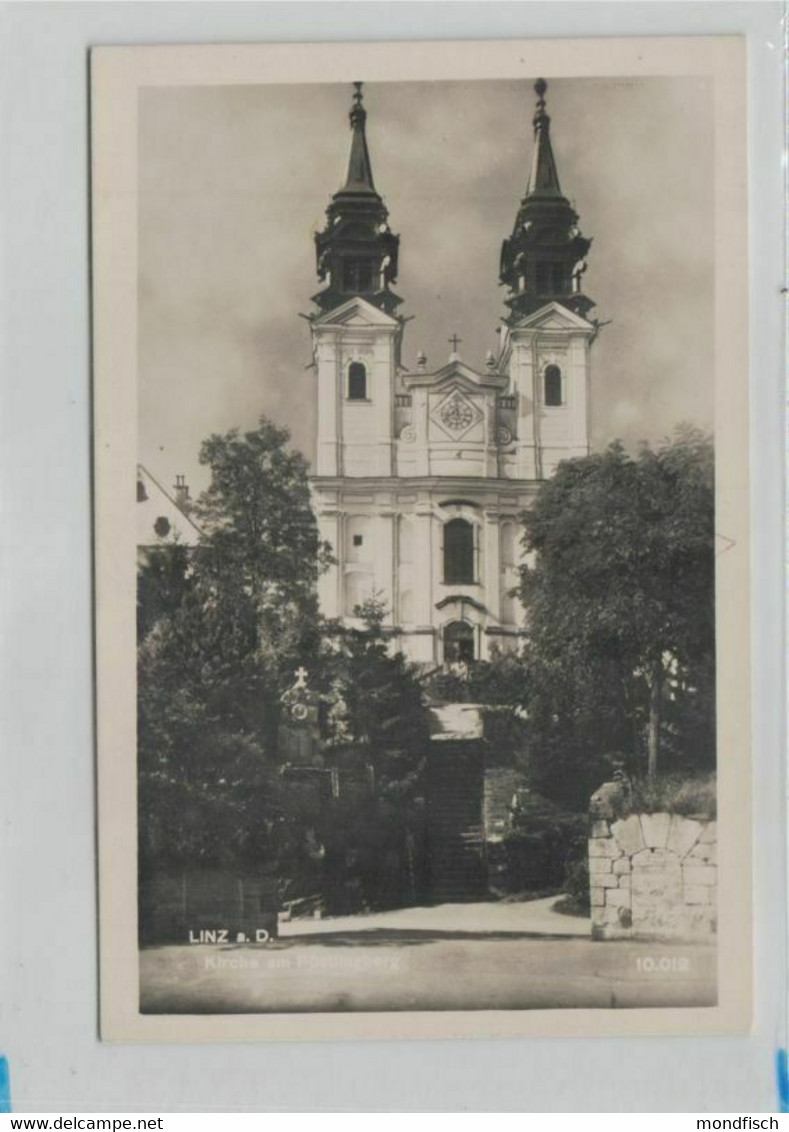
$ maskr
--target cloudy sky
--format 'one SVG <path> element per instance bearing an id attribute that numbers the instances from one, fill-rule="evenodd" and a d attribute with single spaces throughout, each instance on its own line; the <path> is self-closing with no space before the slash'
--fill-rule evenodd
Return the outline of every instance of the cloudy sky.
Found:
<path id="1" fill-rule="evenodd" d="M 262 412 L 291 428 L 294 443 L 311 459 L 314 451 L 315 395 L 308 326 L 303 320 L 316 286 L 313 239 L 331 195 L 343 182 L 349 144 L 350 84 L 146 89 L 140 99 L 139 435 L 141 461 L 167 486 L 182 472 L 196 491 L 207 481 L 197 459 L 201 439 L 232 427 L 253 428 Z M 547 78 L 554 149 L 563 191 L 575 205 L 583 233 L 594 238 L 584 288 L 597 303 L 596 317 L 610 321 L 594 345 L 592 380 L 593 443 L 659 441 L 680 420 L 712 427 L 713 359 L 713 172 L 712 89 L 705 79 L 559 79 Z M 528 82 L 365 83 L 368 135 L 376 186 L 386 201 L 393 230 L 401 235 L 398 291 L 407 317 L 403 362 L 410 366 L 422 348 L 432 368 L 447 360 L 449 335 L 459 333 L 463 360 L 481 369 L 505 308 L 497 278 L 500 243 L 509 234 L 527 179 L 532 143 L 533 90 Z"/>

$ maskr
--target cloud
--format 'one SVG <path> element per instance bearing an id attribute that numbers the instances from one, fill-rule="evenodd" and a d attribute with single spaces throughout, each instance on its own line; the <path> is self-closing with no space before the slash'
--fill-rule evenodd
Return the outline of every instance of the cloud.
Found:
<path id="1" fill-rule="evenodd" d="M 323 222 L 325 207 L 343 179 L 348 143 L 349 85 L 309 85 L 148 89 L 141 97 L 140 150 L 139 424 L 142 459 L 165 479 L 184 471 L 198 486 L 204 477 L 196 458 L 203 437 L 233 426 L 251 429 L 264 411 L 292 429 L 294 441 L 312 459 L 315 433 L 315 396 L 308 327 L 300 317 L 315 290 L 313 233 Z M 660 440 L 678 419 L 711 425 L 713 380 L 712 89 L 704 79 L 565 79 L 550 82 L 548 106 L 562 187 L 580 214 L 582 231 L 594 238 L 585 285 L 609 324 L 594 345 L 592 364 L 592 441 L 601 447 L 615 437 Z M 367 84 L 368 134 L 376 185 L 386 200 L 393 229 L 401 234 L 401 270 L 397 288 L 409 316 L 403 355 L 409 364 L 421 348 L 438 364 L 449 354 L 448 337 L 456 331 L 463 340 L 459 352 L 472 365 L 481 365 L 505 310 L 497 273 L 501 240 L 510 233 L 530 162 L 533 95 L 529 83 L 504 80 L 479 82 Z"/>

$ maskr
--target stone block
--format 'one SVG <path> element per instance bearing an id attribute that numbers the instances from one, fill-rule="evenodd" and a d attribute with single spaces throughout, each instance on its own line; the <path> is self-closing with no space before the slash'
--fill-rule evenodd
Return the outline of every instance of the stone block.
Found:
<path id="1" fill-rule="evenodd" d="M 612 868 L 612 862 L 610 858 L 596 857 L 589 857 L 589 870 L 590 876 L 601 874 L 611 873 Z"/>
<path id="2" fill-rule="evenodd" d="M 684 857 L 693 847 L 697 843 L 703 827 L 700 822 L 678 815 L 671 815 L 666 847 L 674 852 L 680 857 Z"/>
<path id="3" fill-rule="evenodd" d="M 611 837 L 606 838 L 593 838 L 589 840 L 588 846 L 589 858 L 596 857 L 615 858 L 621 856 L 621 851 L 615 840 Z"/>
<path id="4" fill-rule="evenodd" d="M 698 906 L 686 909 L 685 929 L 686 934 L 702 938 L 707 938 L 715 934 L 717 925 L 715 910 L 708 906 Z"/>
<path id="5" fill-rule="evenodd" d="M 604 938 L 628 938 L 631 934 L 632 919 L 630 909 L 624 907 L 606 906 L 602 911 L 602 919 L 595 921 L 601 925 L 605 932 Z"/>
<path id="6" fill-rule="evenodd" d="M 632 932 L 628 929 L 623 929 L 621 925 L 617 922 L 603 924 L 593 923 L 592 928 L 592 939 L 598 941 L 627 938 L 631 938 Z"/>
<path id="7" fill-rule="evenodd" d="M 620 908 L 631 908 L 631 896 L 629 890 L 624 890 L 620 888 L 614 889 L 608 888 L 605 892 L 605 905 Z"/>
<path id="8" fill-rule="evenodd" d="M 644 842 L 641 824 L 637 815 L 632 815 L 628 818 L 615 822 L 611 827 L 611 833 L 625 854 L 631 855 L 644 848 Z"/>
<path id="9" fill-rule="evenodd" d="M 595 793 L 590 800 L 590 815 L 593 820 L 607 820 L 613 817 L 621 803 L 623 792 L 621 784 L 617 782 L 604 783 Z"/>
<path id="10" fill-rule="evenodd" d="M 630 874 L 631 870 L 631 863 L 629 857 L 623 856 L 613 861 L 612 868 L 613 872 L 619 875 Z"/>
<path id="11" fill-rule="evenodd" d="M 590 888 L 590 903 L 592 907 L 605 905 L 605 889 L 602 887 L 595 886 Z"/>
<path id="12" fill-rule="evenodd" d="M 667 845 L 670 822 L 670 815 L 666 813 L 658 813 L 654 814 L 640 814 L 640 820 L 645 846 L 649 848 L 665 849 Z"/>
<path id="13" fill-rule="evenodd" d="M 607 874 L 603 874 L 595 875 L 594 880 L 594 885 L 604 888 L 618 888 L 619 878 L 611 873 Z"/>
<path id="14" fill-rule="evenodd" d="M 699 840 L 703 843 L 717 843 L 717 825 L 716 821 L 711 821 L 706 824 L 701 833 Z"/>
<path id="15" fill-rule="evenodd" d="M 686 904 L 695 905 L 705 905 L 710 903 L 710 895 L 715 891 L 709 886 L 694 886 L 684 885 L 684 899 Z"/>
<path id="16" fill-rule="evenodd" d="M 631 858 L 631 865 L 633 872 L 647 870 L 658 871 L 673 870 L 679 872 L 680 866 L 680 860 L 675 854 L 668 850 L 651 848 L 642 850 Z"/>
<path id="17" fill-rule="evenodd" d="M 608 822 L 604 820 L 592 821 L 591 834 L 591 838 L 607 838 L 611 836 L 611 830 Z"/>
<path id="18" fill-rule="evenodd" d="M 717 869 L 713 866 L 699 866 L 686 863 L 683 867 L 683 879 L 686 886 L 712 886 L 716 884 L 717 880 Z"/>
<path id="19" fill-rule="evenodd" d="M 685 914 L 682 874 L 679 860 L 675 854 L 667 850 L 654 849 L 641 851 L 632 860 L 631 888 L 633 925 L 636 934 L 651 937 L 678 934 Z"/>
<path id="20" fill-rule="evenodd" d="M 619 876 L 619 887 L 622 888 L 631 889 L 631 874 L 627 873 Z"/>
<path id="21" fill-rule="evenodd" d="M 716 844 L 712 843 L 703 843 L 699 842 L 691 850 L 685 859 L 685 863 L 694 862 L 701 864 L 715 864 L 717 859 Z"/>

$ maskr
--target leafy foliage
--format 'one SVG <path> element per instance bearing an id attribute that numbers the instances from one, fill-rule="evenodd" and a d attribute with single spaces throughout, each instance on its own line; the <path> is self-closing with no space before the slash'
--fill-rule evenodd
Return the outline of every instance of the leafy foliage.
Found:
<path id="1" fill-rule="evenodd" d="M 229 855 L 258 859 L 270 852 L 268 832 L 281 815 L 282 793 L 276 772 L 276 736 L 283 679 L 302 658 L 318 648 L 315 580 L 329 558 L 329 548 L 320 541 L 310 505 L 306 463 L 301 455 L 287 450 L 288 433 L 263 418 L 257 431 L 210 437 L 202 446 L 200 459 L 211 468 L 211 485 L 195 506 L 204 537 L 191 558 L 188 584 L 166 588 L 152 584 L 150 569 L 140 589 L 141 624 L 149 628 L 139 646 L 138 705 L 141 858 L 220 861 Z M 177 562 L 155 566 L 157 583 L 168 567 L 174 573 Z"/>
<path id="2" fill-rule="evenodd" d="M 717 811 L 716 778 L 715 774 L 701 774 L 688 777 L 681 775 L 668 775 L 626 781 L 620 802 L 616 806 L 617 817 L 624 817 L 636 813 L 666 813 L 715 819 Z"/>
<path id="3" fill-rule="evenodd" d="M 384 627 L 386 607 L 375 597 L 355 608 L 356 626 L 331 625 L 325 630 L 328 646 L 320 661 L 318 673 L 330 704 L 327 721 L 327 755 L 341 767 L 365 766 L 370 774 L 371 791 L 357 794 L 345 793 L 323 823 L 329 848 L 328 899 L 332 910 L 345 911 L 398 905 L 424 895 L 424 768 L 429 738 L 428 720 L 416 671 L 399 651 L 393 654 Z"/>
<path id="4" fill-rule="evenodd" d="M 493 647 L 489 661 L 476 661 L 463 676 L 452 670 L 440 670 L 430 675 L 424 685 L 427 696 L 435 702 L 473 703 L 481 706 L 484 719 L 485 736 L 488 741 L 487 765 L 526 765 L 527 726 L 525 709 L 527 671 L 522 657 L 514 651 L 501 651 Z"/>
<path id="5" fill-rule="evenodd" d="M 172 614 L 178 609 L 190 585 L 189 572 L 189 549 L 182 544 L 174 542 L 149 549 L 138 571 L 137 592 L 137 638 L 141 642 L 153 626 L 163 618 Z"/>
<path id="6" fill-rule="evenodd" d="M 143 877 L 159 867 L 218 865 L 264 867 L 277 873 L 290 898 L 321 892 L 334 910 L 398 901 L 416 892 L 423 809 L 421 775 L 428 732 L 419 682 L 401 654 L 390 656 L 382 606 L 372 601 L 357 611 L 361 623 L 355 628 L 322 622 L 317 609 L 316 581 L 331 559 L 331 548 L 320 540 L 310 502 L 306 461 L 287 447 L 288 432 L 263 419 L 257 431 L 210 437 L 201 448 L 201 461 L 211 468 L 211 483 L 194 508 L 204 536 L 187 561 L 176 547 L 166 548 L 142 569 L 139 588 L 138 713 L 140 863 Z M 306 777 L 282 774 L 283 755 L 279 748 L 282 692 L 292 684 L 294 668 L 309 665 L 311 688 L 322 695 L 329 735 L 326 770 Z M 331 795 L 330 761 L 344 775 L 338 798 Z"/>
<path id="7" fill-rule="evenodd" d="M 351 745 L 365 749 L 372 762 L 381 801 L 397 802 L 412 797 L 422 789 L 421 776 L 429 738 L 429 732 L 422 692 L 415 669 L 400 652 L 391 653 L 383 626 L 387 611 L 383 603 L 374 597 L 355 608 L 355 617 L 362 625 L 346 627 L 335 623 L 329 630 L 330 649 L 323 657 L 324 680 L 328 679 L 333 700 L 329 721 L 329 745 Z"/>
<path id="8" fill-rule="evenodd" d="M 586 854 L 588 820 L 585 814 L 569 813 L 547 799 L 535 793 L 527 793 L 522 797 L 519 807 L 513 816 L 513 824 L 503 843 L 506 866 L 504 874 L 509 890 L 513 892 L 530 892 L 555 891 L 562 886 L 570 863 Z"/>
<path id="9" fill-rule="evenodd" d="M 554 477 L 542 485 L 532 510 L 524 515 L 524 547 L 532 560 L 521 572 L 520 596 L 529 613 L 529 636 L 526 652 L 529 728 L 537 788 L 579 809 L 617 756 L 630 764 L 630 771 L 656 773 L 659 753 L 677 770 L 686 771 L 714 761 L 714 463 L 710 440 L 687 426 L 657 451 L 644 447 L 634 459 L 617 443 L 603 453 L 561 463 Z"/>

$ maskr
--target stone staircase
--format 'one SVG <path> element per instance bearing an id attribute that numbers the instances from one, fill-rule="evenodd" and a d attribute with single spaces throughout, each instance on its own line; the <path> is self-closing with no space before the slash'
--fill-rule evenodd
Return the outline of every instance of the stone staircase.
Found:
<path id="1" fill-rule="evenodd" d="M 483 814 L 484 767 L 481 742 L 449 740 L 433 744 L 428 765 L 428 788 L 427 792 L 430 866 L 432 899 L 435 903 L 458 902 L 484 899 L 487 894 L 487 872 Z"/>

